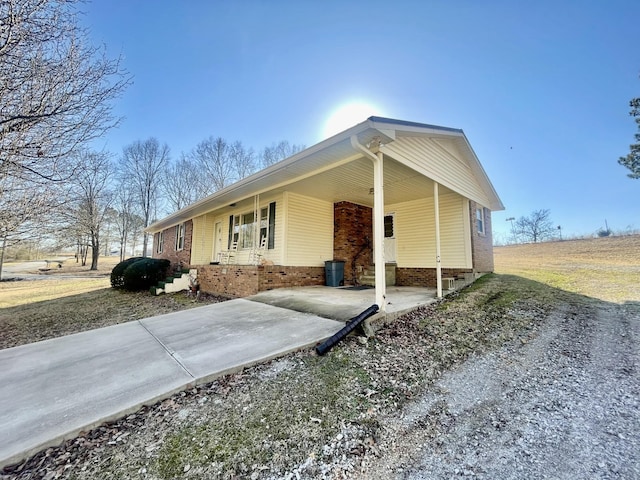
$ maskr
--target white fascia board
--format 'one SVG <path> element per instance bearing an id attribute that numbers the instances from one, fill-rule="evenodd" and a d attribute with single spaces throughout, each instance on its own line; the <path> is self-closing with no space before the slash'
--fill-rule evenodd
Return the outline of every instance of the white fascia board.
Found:
<path id="1" fill-rule="evenodd" d="M 280 172 L 284 172 L 287 168 L 329 148 L 344 142 L 349 142 L 352 135 L 360 136 L 365 132 L 370 131 L 366 137 L 383 136 L 380 140 L 384 143 L 391 141 L 395 138 L 395 131 L 377 131 L 373 126 L 373 122 L 368 119 L 363 122 L 316 144 L 292 156 L 253 174 L 198 201 L 148 226 L 144 231 L 150 233 L 161 231 L 212 210 L 222 207 L 241 200 L 238 195 L 243 199 L 254 194 L 245 192 L 239 193 L 244 189 L 251 188 L 252 184 L 265 180 L 267 176 L 273 178 L 273 182 L 269 188 L 257 186 L 255 192 L 264 192 L 276 187 L 276 185 L 282 186 L 283 182 L 277 178 Z"/>

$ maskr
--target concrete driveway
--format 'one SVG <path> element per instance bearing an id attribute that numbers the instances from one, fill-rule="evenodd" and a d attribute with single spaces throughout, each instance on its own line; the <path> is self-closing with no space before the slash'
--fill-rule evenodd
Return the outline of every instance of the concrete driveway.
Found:
<path id="1" fill-rule="evenodd" d="M 145 404 L 151 404 L 172 394 L 247 366 L 313 345 L 331 336 L 342 327 L 343 323 L 314 315 L 244 299 L 243 298 L 90 331 L 0 351 L 0 467 L 16 462 L 46 447 L 74 437 L 80 432 L 135 411 Z"/>

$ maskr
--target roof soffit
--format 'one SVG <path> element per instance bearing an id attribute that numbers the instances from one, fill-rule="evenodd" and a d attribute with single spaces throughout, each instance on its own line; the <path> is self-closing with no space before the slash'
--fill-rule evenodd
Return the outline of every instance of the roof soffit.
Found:
<path id="1" fill-rule="evenodd" d="M 461 156 L 467 159 L 475 175 L 480 177 L 484 186 L 498 200 L 488 207 L 494 209 L 504 208 L 496 194 L 478 160 L 461 130 L 376 117 L 371 118 L 252 175 L 168 216 L 148 227 L 148 231 L 155 232 L 208 212 L 221 209 L 255 195 L 278 190 L 295 183 L 303 184 L 304 180 L 338 168 L 362 157 L 361 152 L 355 152 L 350 141 L 351 136 L 355 135 L 362 146 L 380 142 L 384 152 L 384 145 L 391 143 L 400 136 L 426 136 L 435 140 L 449 139 L 453 142 L 438 142 L 441 148 L 454 158 Z M 458 155 L 452 150 L 459 150 Z"/>

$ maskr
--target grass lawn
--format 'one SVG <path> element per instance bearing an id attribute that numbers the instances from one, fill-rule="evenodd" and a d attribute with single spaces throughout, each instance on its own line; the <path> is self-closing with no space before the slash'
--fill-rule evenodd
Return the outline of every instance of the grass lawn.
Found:
<path id="1" fill-rule="evenodd" d="M 152 296 L 146 291 L 134 293 L 111 289 L 108 277 L 101 278 L 39 280 L 0 282 L 0 349 L 48 339 L 171 312 L 221 301 L 222 298 L 204 295 L 197 303 L 183 292 L 168 295 Z"/>
<path id="2" fill-rule="evenodd" d="M 627 236 L 504 246 L 494 248 L 495 268 L 497 273 L 516 275 L 537 281 L 556 288 L 606 301 L 620 303 L 640 301 L 640 235 Z"/>

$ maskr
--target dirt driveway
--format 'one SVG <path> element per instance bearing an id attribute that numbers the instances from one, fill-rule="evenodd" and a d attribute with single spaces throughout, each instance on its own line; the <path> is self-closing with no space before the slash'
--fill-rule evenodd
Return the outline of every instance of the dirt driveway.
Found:
<path id="1" fill-rule="evenodd" d="M 390 454 L 370 464 L 363 478 L 439 479 L 458 477 L 492 479 L 511 479 L 640 478 L 640 307 L 637 302 L 624 305 L 593 302 L 580 305 L 562 304 L 527 342 L 518 341 L 493 352 L 473 357 L 456 369 L 444 375 L 422 400 L 405 411 L 400 421 L 391 419 L 386 426 L 390 440 L 386 445 Z"/>

